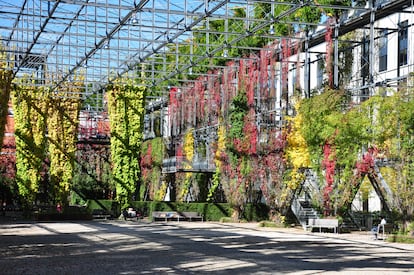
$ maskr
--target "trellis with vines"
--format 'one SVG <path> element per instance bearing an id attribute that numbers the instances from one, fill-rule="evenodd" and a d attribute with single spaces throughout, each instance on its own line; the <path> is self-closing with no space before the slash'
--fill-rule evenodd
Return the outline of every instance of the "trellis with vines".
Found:
<path id="1" fill-rule="evenodd" d="M 83 81 L 82 77 L 78 75 L 74 81 L 53 94 L 49 93 L 47 120 L 49 155 L 50 170 L 49 171 L 50 181 L 53 188 L 52 194 L 56 201 L 65 204 L 69 203 L 68 198 L 70 194 L 75 167 L 75 163 L 77 147 L 76 145 L 77 139 L 79 120 L 79 113 L 81 106 L 81 94 L 80 85 Z M 73 94 L 68 98 L 67 94 Z"/>
<path id="2" fill-rule="evenodd" d="M 2 137 L 1 144 L 3 140 L 5 127 L 6 123 L 6 119 L 8 114 L 8 107 L 10 96 L 11 88 L 11 84 L 13 71 L 7 68 L 7 63 L 5 62 L 6 58 L 5 57 L 5 53 L 0 49 L 0 137 Z"/>
<path id="3" fill-rule="evenodd" d="M 11 182 L 15 177 L 15 156 L 11 152 L 16 143 L 10 138 L 6 138 L 4 134 L 7 121 L 9 107 L 10 93 L 12 89 L 12 70 L 9 69 L 6 60 L 6 54 L 0 46 L 0 138 L 0 145 L 4 146 L 10 154 L 4 154 L 0 155 L 0 186 L 3 190 L 10 189 L 8 182 Z"/>
<path id="4" fill-rule="evenodd" d="M 163 139 L 162 137 L 156 137 L 156 138 L 145 141 L 143 143 L 141 151 L 141 156 L 140 165 L 141 169 L 142 185 L 139 191 L 139 199 L 146 200 L 156 200 L 158 201 L 163 200 L 165 193 L 164 189 L 167 187 L 164 182 L 161 172 L 162 172 L 162 161 L 164 156 L 163 152 L 165 151 Z"/>
<path id="5" fill-rule="evenodd" d="M 141 172 L 140 167 L 140 155 L 143 138 L 143 121 L 145 110 L 144 106 L 145 102 L 145 88 L 130 81 L 130 83 L 126 84 L 115 83 L 107 88 L 108 102 L 108 111 L 110 120 L 111 138 L 110 136 L 111 148 L 111 160 L 113 167 L 113 178 L 116 188 L 116 199 L 120 204 L 121 208 L 128 207 L 137 194 L 137 187 L 140 183 Z"/>
<path id="6" fill-rule="evenodd" d="M 25 207 L 28 207 L 36 201 L 40 184 L 42 180 L 41 175 L 44 174 L 43 165 L 46 158 L 46 139 L 48 99 L 48 90 L 40 87 L 38 88 L 22 85 L 15 86 L 11 96 L 13 104 L 14 113 L 15 129 L 16 155 L 16 180 L 19 192 L 26 204 Z"/>

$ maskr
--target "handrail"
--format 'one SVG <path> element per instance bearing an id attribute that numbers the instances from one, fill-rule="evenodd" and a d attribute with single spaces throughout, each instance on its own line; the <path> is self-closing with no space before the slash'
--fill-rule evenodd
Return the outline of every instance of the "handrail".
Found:
<path id="1" fill-rule="evenodd" d="M 306 225 L 307 221 L 302 218 L 300 214 L 303 209 L 303 208 L 300 203 L 296 196 L 294 196 L 292 200 L 291 209 L 294 214 L 304 229 L 305 231 L 306 229 Z"/>

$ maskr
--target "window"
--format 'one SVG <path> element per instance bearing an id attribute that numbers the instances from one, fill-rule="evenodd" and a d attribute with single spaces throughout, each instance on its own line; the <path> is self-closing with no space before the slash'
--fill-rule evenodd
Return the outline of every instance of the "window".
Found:
<path id="1" fill-rule="evenodd" d="M 379 41 L 379 71 L 383 71 L 387 70 L 387 62 L 388 42 L 388 30 L 383 30 L 382 32 L 381 30 L 381 35 Z"/>
<path id="2" fill-rule="evenodd" d="M 406 65 L 408 62 L 407 54 L 408 42 L 408 21 L 404 21 L 399 25 L 398 44 L 399 44 L 398 61 L 399 66 Z"/>

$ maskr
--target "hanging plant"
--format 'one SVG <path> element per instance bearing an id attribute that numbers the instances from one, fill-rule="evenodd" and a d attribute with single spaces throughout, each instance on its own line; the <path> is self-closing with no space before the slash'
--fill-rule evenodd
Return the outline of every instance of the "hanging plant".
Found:
<path id="1" fill-rule="evenodd" d="M 79 87 L 83 87 L 83 77 L 76 77 L 72 83 L 68 83 L 57 91 L 52 95 L 50 94 L 48 109 L 47 123 L 50 161 L 50 169 L 49 171 L 50 181 L 53 188 L 54 198 L 59 202 L 65 204 L 69 203 L 68 199 L 70 192 L 75 166 L 76 152 L 77 148 L 76 144 L 78 132 L 79 118 L 79 113 L 81 106 L 81 91 Z"/>
<path id="2" fill-rule="evenodd" d="M 217 132 L 217 147 L 215 153 L 214 159 L 215 167 L 215 171 L 213 175 L 212 181 L 212 185 L 209 190 L 208 196 L 207 197 L 207 201 L 212 201 L 214 195 L 220 184 L 221 178 L 221 171 L 223 168 L 223 156 L 225 155 L 226 147 L 226 129 L 223 124 L 219 124 Z"/>
<path id="3" fill-rule="evenodd" d="M 13 71 L 8 67 L 7 62 L 7 58 L 6 54 L 0 45 L 0 136 L 1 138 L 0 143 L 2 146 L 3 142 L 4 133 L 8 111 L 8 105 L 10 98 L 11 87 L 11 83 L 13 75 Z"/>
<path id="4" fill-rule="evenodd" d="M 342 134 L 338 128 L 343 120 L 343 114 L 342 110 L 346 101 L 346 97 L 343 92 L 328 89 L 321 94 L 308 99 L 302 100 L 298 108 L 300 123 L 300 133 L 306 142 L 307 149 L 310 154 L 306 162 L 309 166 L 325 176 L 324 192 L 324 204 L 326 209 L 330 209 L 331 201 L 330 195 L 332 191 L 332 186 L 334 181 L 335 171 L 335 167 L 338 157 L 336 153 L 339 147 L 343 148 L 346 145 L 337 145 L 342 139 L 337 137 Z M 292 179 L 300 181 L 304 181 L 304 176 L 295 175 Z M 293 172 L 297 173 L 300 167 L 294 167 Z M 298 182 L 292 186 L 297 187 Z M 292 143 L 295 140 L 291 139 Z"/>
<path id="5" fill-rule="evenodd" d="M 412 87 L 406 89 L 402 89 L 391 96 L 386 98 L 387 100 L 376 99 L 380 102 L 375 110 L 376 122 L 373 128 L 379 145 L 381 158 L 391 160 L 393 164 L 388 170 L 383 168 L 382 171 L 393 192 L 393 205 L 397 211 L 402 212 L 403 226 L 407 226 L 407 222 L 412 219 L 414 212 L 414 157 L 412 153 L 414 150 L 414 95 Z"/>
<path id="6" fill-rule="evenodd" d="M 329 143 L 325 143 L 323 147 L 323 154 L 322 167 L 325 172 L 325 185 L 323 189 L 323 195 L 324 215 L 328 217 L 331 213 L 331 194 L 333 190 L 335 171 L 336 160 L 335 149 L 333 145 Z"/>
<path id="7" fill-rule="evenodd" d="M 283 179 L 283 177 L 287 168 L 287 163 L 285 155 L 285 151 L 287 147 L 287 135 L 278 129 L 267 129 L 266 138 L 260 145 L 259 149 L 259 153 L 256 166 L 254 167 L 256 183 L 259 186 L 266 203 L 270 208 L 269 216 L 271 220 L 277 221 L 281 219 L 280 213 L 284 212 L 284 211 L 288 205 L 284 202 L 288 202 L 284 198 L 287 189 Z"/>
<path id="8" fill-rule="evenodd" d="M 139 193 L 141 198 L 146 199 L 155 200 L 155 194 L 158 193 L 161 187 L 162 169 L 162 163 L 164 148 L 163 140 L 162 137 L 156 137 L 158 138 L 151 139 L 144 142 L 142 146 L 141 155 L 142 155 L 140 165 L 141 169 L 142 181 L 144 188 L 141 188 Z M 149 197 L 144 197 L 147 195 Z"/>
<path id="9" fill-rule="evenodd" d="M 325 69 L 326 67 L 326 73 L 328 76 L 328 86 L 332 88 L 334 83 L 333 82 L 333 61 L 332 63 L 333 57 L 333 26 L 335 22 L 335 18 L 331 17 L 326 21 L 326 22 L 325 43 L 326 41 L 326 64 Z"/>
<path id="10" fill-rule="evenodd" d="M 46 155 L 46 138 L 45 140 L 48 95 L 48 91 L 41 87 L 30 86 L 23 83 L 15 87 L 15 89 L 12 93 L 12 100 L 14 113 L 15 129 L 16 155 L 16 180 L 20 194 L 24 200 L 25 207 L 29 207 L 35 202 L 41 180 L 42 170 Z"/>
<path id="11" fill-rule="evenodd" d="M 194 154 L 194 141 L 193 130 L 195 130 L 191 128 L 190 127 L 184 137 L 183 152 L 184 161 L 183 159 L 183 169 L 186 170 L 190 169 L 192 166 Z M 183 179 L 182 183 L 178 188 L 179 191 L 178 196 L 178 200 L 183 201 L 185 200 L 187 196 L 191 186 L 193 179 L 193 174 L 189 172 L 184 172 L 183 175 Z"/>
<path id="12" fill-rule="evenodd" d="M 83 197 L 91 199 L 112 199 L 112 192 L 115 188 L 111 184 L 111 173 L 109 161 L 110 155 L 110 151 L 108 146 L 100 144 L 86 143 L 78 143 L 77 148 L 75 166 L 72 189 L 78 191 L 78 192 L 72 192 L 71 197 L 73 203 L 78 204 L 87 203 L 83 201 Z M 84 195 L 81 198 L 77 193 L 79 192 Z"/>
<path id="13" fill-rule="evenodd" d="M 163 201 L 165 198 L 167 193 L 168 183 L 164 181 L 161 181 L 160 185 L 158 189 L 154 191 L 154 200 L 157 201 Z"/>
<path id="14" fill-rule="evenodd" d="M 228 131 L 228 137 L 235 143 L 230 145 L 230 149 L 237 150 L 236 144 L 240 142 L 244 135 L 243 130 L 245 117 L 249 109 L 247 104 L 247 100 L 246 93 L 242 91 L 239 91 L 239 94 L 232 99 L 231 108 L 229 114 L 229 121 L 230 127 Z"/>
<path id="15" fill-rule="evenodd" d="M 281 201 L 285 202 L 290 201 L 292 193 L 299 188 L 301 184 L 305 179 L 305 169 L 309 168 L 311 164 L 309 149 L 305 139 L 304 138 L 301 131 L 301 127 L 304 119 L 302 114 L 300 111 L 300 100 L 295 105 L 297 112 L 296 116 L 287 118 L 288 124 L 285 130 L 287 137 L 286 136 L 287 144 L 284 152 L 287 166 L 286 174 L 284 175 L 285 179 L 285 188 L 282 189 Z"/>
<path id="16" fill-rule="evenodd" d="M 110 141 L 111 143 L 111 156 L 113 167 L 113 176 L 116 186 L 116 197 L 122 208 L 128 207 L 136 192 L 136 187 L 140 179 L 140 169 L 139 165 L 141 148 L 143 137 L 143 118 L 145 111 L 144 105 L 145 97 L 145 88 L 141 86 L 137 86 L 130 82 L 127 84 L 116 83 L 107 89 L 108 99 L 108 109 L 110 121 L 111 135 Z"/>
<path id="17" fill-rule="evenodd" d="M 305 139 L 302 134 L 301 130 L 301 126 L 303 123 L 303 116 L 300 112 L 300 102 L 298 102 L 295 107 L 299 112 L 292 118 L 288 118 L 289 124 L 287 138 L 286 156 L 288 163 L 291 168 L 291 172 L 290 179 L 287 183 L 288 188 L 292 190 L 296 190 L 303 181 L 305 177 L 303 173 L 304 169 L 309 168 L 311 164 L 309 151 L 308 146 Z"/>

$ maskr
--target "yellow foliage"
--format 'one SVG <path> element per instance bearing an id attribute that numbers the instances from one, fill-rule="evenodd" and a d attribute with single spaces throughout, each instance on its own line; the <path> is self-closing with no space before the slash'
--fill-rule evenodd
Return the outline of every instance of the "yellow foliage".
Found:
<path id="1" fill-rule="evenodd" d="M 192 167 L 192 163 L 194 155 L 194 141 L 193 130 L 195 129 L 189 129 L 185 135 L 184 137 L 183 146 L 183 153 L 186 160 L 183 164 L 183 165 L 185 169 L 189 169 Z M 185 198 L 191 185 L 193 173 L 184 173 L 184 180 L 182 184 L 177 188 L 181 189 L 179 193 L 179 197 L 178 200 L 183 201 Z"/>
<path id="2" fill-rule="evenodd" d="M 303 121 L 303 118 L 301 114 L 297 114 L 294 118 L 289 118 L 291 129 L 290 133 L 288 134 L 287 139 L 288 145 L 286 151 L 287 159 L 295 169 L 302 168 L 306 168 L 310 166 L 310 156 L 306 142 L 300 131 L 300 127 Z"/>
<path id="3" fill-rule="evenodd" d="M 380 170 L 381 174 L 393 192 L 397 192 L 398 188 L 397 187 L 398 180 L 398 175 L 396 169 L 392 167 L 386 166 L 385 167 L 381 167 Z"/>
<path id="4" fill-rule="evenodd" d="M 154 200 L 156 201 L 160 201 L 164 200 L 166 194 L 167 186 L 168 186 L 167 182 L 163 181 L 162 182 L 160 188 L 157 190 L 154 196 Z"/>
<path id="5" fill-rule="evenodd" d="M 222 164 L 221 157 L 222 153 L 224 153 L 226 149 L 226 135 L 225 128 L 223 125 L 219 125 L 217 133 L 218 135 L 218 139 L 217 148 L 214 161 L 217 168 L 220 168 Z"/>
<path id="6" fill-rule="evenodd" d="M 287 141 L 288 145 L 286 149 L 286 158 L 292 169 L 290 173 L 290 179 L 287 183 L 287 187 L 291 190 L 295 190 L 305 179 L 305 175 L 301 172 L 301 168 L 308 168 L 310 165 L 310 156 L 307 144 L 305 140 L 300 131 L 300 128 L 303 121 L 303 116 L 299 112 L 294 118 L 288 118 L 291 127 L 289 132 L 287 136 Z M 299 110 L 299 103 L 296 103 L 296 110 Z"/>
<path id="7" fill-rule="evenodd" d="M 294 190 L 298 187 L 299 187 L 300 183 L 304 181 L 305 179 L 305 175 L 299 170 L 295 168 L 291 171 L 290 176 L 291 177 L 290 179 L 287 183 L 289 189 Z"/>
<path id="8" fill-rule="evenodd" d="M 189 129 L 191 130 L 188 130 L 184 138 L 183 151 L 184 154 L 188 162 L 192 162 L 194 154 L 194 144 L 193 129 Z M 186 164 L 187 166 L 190 164 Z M 185 167 L 188 168 L 190 167 Z"/>
<path id="9" fill-rule="evenodd" d="M 362 196 L 365 200 L 367 200 L 371 191 L 373 188 L 373 187 L 368 178 L 369 177 L 364 177 L 364 178 L 360 186 L 359 191 L 361 192 Z"/>

